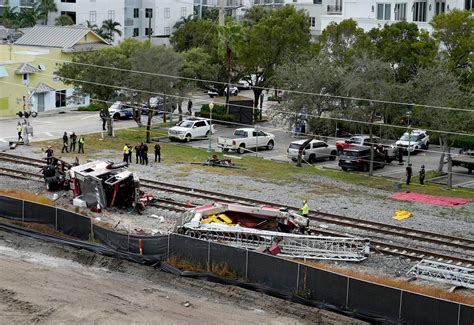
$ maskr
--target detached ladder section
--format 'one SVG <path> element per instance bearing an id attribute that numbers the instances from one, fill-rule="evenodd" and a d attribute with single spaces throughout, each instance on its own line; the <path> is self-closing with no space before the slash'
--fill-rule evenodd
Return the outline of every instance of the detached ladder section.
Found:
<path id="1" fill-rule="evenodd" d="M 281 250 L 278 256 L 282 257 L 293 258 L 319 260 L 330 260 L 360 262 L 366 259 L 369 253 L 369 248 L 370 244 L 368 239 L 347 237 L 333 237 L 302 235 L 287 233 L 238 228 L 234 229 L 220 229 L 186 228 L 185 235 L 231 246 L 253 250 L 264 248 L 268 248 L 277 243 Z"/>
<path id="2" fill-rule="evenodd" d="M 446 283 L 467 288 L 474 289 L 474 269 L 470 268 L 462 267 L 450 264 L 433 261 L 424 259 L 409 270 L 407 274 L 414 277 Z"/>

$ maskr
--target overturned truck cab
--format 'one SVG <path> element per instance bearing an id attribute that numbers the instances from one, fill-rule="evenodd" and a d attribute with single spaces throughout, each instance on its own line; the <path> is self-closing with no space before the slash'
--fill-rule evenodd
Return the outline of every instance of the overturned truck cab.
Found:
<path id="1" fill-rule="evenodd" d="M 73 167 L 67 172 L 66 177 L 69 181 L 73 196 L 73 205 L 96 209 L 102 209 L 115 206 L 120 207 L 128 207 L 135 206 L 139 198 L 139 179 L 137 175 L 127 170 L 127 163 L 121 163 L 117 164 L 110 161 L 95 161 Z"/>

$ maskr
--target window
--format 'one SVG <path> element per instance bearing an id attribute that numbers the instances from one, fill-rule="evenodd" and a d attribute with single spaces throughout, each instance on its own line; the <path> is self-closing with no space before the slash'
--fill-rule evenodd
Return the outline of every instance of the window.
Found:
<path id="1" fill-rule="evenodd" d="M 181 7 L 181 17 L 186 17 L 187 15 L 187 8 L 185 7 Z"/>
<path id="2" fill-rule="evenodd" d="M 25 74 L 22 75 L 22 82 L 23 84 L 28 85 L 29 83 L 29 75 L 25 73 Z"/>
<path id="3" fill-rule="evenodd" d="M 164 8 L 164 18 L 170 18 L 170 8 Z"/>
<path id="4" fill-rule="evenodd" d="M 75 25 L 76 23 L 76 12 L 65 11 L 61 11 L 61 15 L 68 15 L 70 18 L 71 16 L 71 18 Z"/>
<path id="5" fill-rule="evenodd" d="M 146 8 L 145 11 L 145 18 L 153 18 L 153 9 L 151 8 Z"/>
<path id="6" fill-rule="evenodd" d="M 395 4 L 395 20 L 397 21 L 406 20 L 406 3 L 399 3 Z"/>
<path id="7" fill-rule="evenodd" d="M 115 10 L 108 10 L 108 19 L 114 21 L 115 19 Z"/>
<path id="8" fill-rule="evenodd" d="M 322 4 L 322 0 L 313 0 L 313 4 Z"/>
<path id="9" fill-rule="evenodd" d="M 164 30 L 164 34 L 166 35 L 170 35 L 170 27 L 165 27 Z"/>
<path id="10" fill-rule="evenodd" d="M 426 22 L 426 1 L 423 1 L 419 2 L 414 2 L 412 7 L 413 15 L 413 21 L 424 22 Z"/>
<path id="11" fill-rule="evenodd" d="M 133 18 L 139 18 L 139 8 L 134 8 L 133 11 Z"/>
<path id="12" fill-rule="evenodd" d="M 465 10 L 474 10 L 474 0 L 465 0 Z"/>
<path id="13" fill-rule="evenodd" d="M 194 126 L 197 127 L 205 127 L 206 125 L 205 121 L 199 121 L 195 123 Z"/>
<path id="14" fill-rule="evenodd" d="M 379 3 L 378 5 L 377 3 L 377 19 L 380 20 L 390 20 L 391 18 L 391 4 L 383 4 Z"/>
<path id="15" fill-rule="evenodd" d="M 55 94 L 55 102 L 56 108 L 61 107 L 65 107 L 66 105 L 66 90 L 57 90 Z"/>
<path id="16" fill-rule="evenodd" d="M 435 15 L 437 15 L 445 12 L 446 10 L 446 4 L 445 0 L 437 0 L 435 3 Z"/>
<path id="17" fill-rule="evenodd" d="M 96 22 L 97 16 L 97 15 L 96 11 L 90 11 L 89 16 L 89 21 L 92 22 Z"/>
<path id="18" fill-rule="evenodd" d="M 76 3 L 76 0 L 61 0 L 62 3 Z"/>
<path id="19" fill-rule="evenodd" d="M 149 30 L 149 28 L 145 28 L 145 35 L 149 36 L 147 35 L 153 35 L 153 29 Z"/>
<path id="20" fill-rule="evenodd" d="M 310 17 L 310 25 L 311 27 L 315 27 L 315 17 Z"/>
<path id="21" fill-rule="evenodd" d="M 135 37 L 139 36 L 139 28 L 134 28 L 133 31 L 133 37 Z"/>

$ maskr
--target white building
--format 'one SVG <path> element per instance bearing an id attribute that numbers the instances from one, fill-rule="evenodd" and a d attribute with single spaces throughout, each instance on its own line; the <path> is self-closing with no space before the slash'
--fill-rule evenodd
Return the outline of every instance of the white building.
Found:
<path id="1" fill-rule="evenodd" d="M 367 31 L 373 28 L 382 27 L 386 24 L 389 24 L 404 20 L 410 22 L 414 22 L 421 28 L 431 32 L 432 28 L 429 23 L 435 15 L 455 9 L 474 9 L 474 0 L 377 0 L 333 0 L 333 10 L 328 10 L 328 14 L 321 16 L 322 24 L 322 29 L 326 28 L 331 22 L 339 22 L 346 19 L 352 19 L 356 21 L 360 27 Z"/>
<path id="2" fill-rule="evenodd" d="M 60 15 L 69 15 L 76 24 L 85 24 L 87 21 L 100 27 L 103 21 L 110 19 L 121 24 L 119 28 L 122 32 L 122 37 L 116 35 L 115 43 L 125 38 L 151 35 L 156 36 L 160 36 L 171 35 L 175 24 L 179 21 L 193 14 L 193 0 L 181 0 L 177 1 L 171 0 L 65 0 L 56 0 L 58 12 L 50 14 L 50 24 Z"/>

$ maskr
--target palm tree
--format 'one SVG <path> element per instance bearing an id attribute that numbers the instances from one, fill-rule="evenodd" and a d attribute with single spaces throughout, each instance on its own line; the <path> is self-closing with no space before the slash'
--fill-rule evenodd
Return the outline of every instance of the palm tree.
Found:
<path id="1" fill-rule="evenodd" d="M 9 5 L 9 1 L 5 0 L 3 10 L 2 21 L 2 25 L 8 28 L 16 27 L 18 23 L 18 12 L 16 11 L 17 7 L 10 7 Z"/>
<path id="2" fill-rule="evenodd" d="M 48 23 L 48 17 L 50 12 L 57 12 L 58 10 L 56 4 L 54 0 L 40 0 L 36 5 L 41 15 L 44 20 L 44 24 L 47 25 Z"/>
<path id="3" fill-rule="evenodd" d="M 41 14 L 40 14 L 38 9 L 34 7 L 32 8 L 22 8 L 17 18 L 19 27 L 21 28 L 28 27 L 32 27 L 36 25 L 38 20 L 41 18 Z"/>
<path id="4" fill-rule="evenodd" d="M 117 28 L 122 25 L 121 24 L 110 19 L 103 21 L 101 29 L 102 31 L 101 36 L 105 36 L 104 38 L 112 43 L 114 39 L 114 34 L 118 34 L 121 37 L 122 33 L 120 29 Z"/>
<path id="5" fill-rule="evenodd" d="M 193 15 L 189 15 L 188 17 L 181 17 L 181 20 L 177 21 L 173 27 L 176 30 L 183 25 L 193 20 L 194 19 Z"/>
<path id="6" fill-rule="evenodd" d="M 72 19 L 69 15 L 61 15 L 55 19 L 55 25 L 58 26 L 69 26 L 74 25 L 74 21 Z"/>

